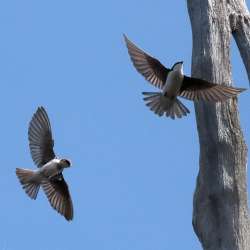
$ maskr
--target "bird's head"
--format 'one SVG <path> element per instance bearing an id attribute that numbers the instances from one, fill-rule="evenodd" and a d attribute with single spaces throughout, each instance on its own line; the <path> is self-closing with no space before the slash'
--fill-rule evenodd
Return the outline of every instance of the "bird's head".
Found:
<path id="1" fill-rule="evenodd" d="M 71 162 L 69 160 L 65 159 L 61 159 L 60 161 L 60 165 L 64 168 L 67 168 L 71 166 Z"/>
<path id="2" fill-rule="evenodd" d="M 172 67 L 172 70 L 175 71 L 181 71 L 183 74 L 183 61 L 178 61 L 180 62 L 176 62 Z"/>

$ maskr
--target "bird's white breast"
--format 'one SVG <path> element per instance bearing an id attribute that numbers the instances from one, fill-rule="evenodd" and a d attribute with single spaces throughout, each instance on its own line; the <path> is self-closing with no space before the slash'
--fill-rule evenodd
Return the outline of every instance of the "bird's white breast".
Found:
<path id="1" fill-rule="evenodd" d="M 170 71 L 168 74 L 167 78 L 166 83 L 163 88 L 163 95 L 165 95 L 165 94 L 170 97 L 174 97 L 177 96 L 182 85 L 183 80 L 184 76 L 181 71 Z"/>
<path id="2" fill-rule="evenodd" d="M 50 161 L 43 166 L 40 170 L 40 171 L 43 175 L 47 177 L 51 177 L 56 175 L 62 172 L 63 169 L 61 169 L 59 168 L 59 164 L 60 160 L 58 159 L 54 159 Z"/>

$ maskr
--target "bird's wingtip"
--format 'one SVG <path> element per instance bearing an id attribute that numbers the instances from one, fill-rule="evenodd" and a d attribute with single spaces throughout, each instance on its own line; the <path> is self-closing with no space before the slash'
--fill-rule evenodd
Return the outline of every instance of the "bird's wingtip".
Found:
<path id="1" fill-rule="evenodd" d="M 247 88 L 240 88 L 238 89 L 242 92 L 247 90 Z"/>
<path id="2" fill-rule="evenodd" d="M 127 44 L 128 44 L 130 40 L 128 38 L 125 33 L 123 33 L 123 37 L 126 43 Z"/>
<path id="3" fill-rule="evenodd" d="M 44 106 L 40 105 L 39 105 L 37 109 L 38 110 L 45 110 Z"/>

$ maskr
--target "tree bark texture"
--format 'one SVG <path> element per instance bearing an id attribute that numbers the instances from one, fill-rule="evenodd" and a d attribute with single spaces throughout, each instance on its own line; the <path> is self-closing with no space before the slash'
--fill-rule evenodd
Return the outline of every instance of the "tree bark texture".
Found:
<path id="1" fill-rule="evenodd" d="M 200 147 L 200 164 L 193 204 L 193 227 L 202 245 L 204 250 L 250 250 L 250 223 L 247 199 L 247 147 L 240 127 L 237 100 L 232 99 L 226 102 L 213 104 L 201 102 L 195 104 L 196 116 Z M 193 38 L 192 71 L 192 76 L 201 78 L 212 82 L 229 85 L 231 84 L 230 41 L 234 36 L 250 80 L 250 20 L 248 11 L 244 0 L 187 0 L 188 9 L 191 22 Z"/>

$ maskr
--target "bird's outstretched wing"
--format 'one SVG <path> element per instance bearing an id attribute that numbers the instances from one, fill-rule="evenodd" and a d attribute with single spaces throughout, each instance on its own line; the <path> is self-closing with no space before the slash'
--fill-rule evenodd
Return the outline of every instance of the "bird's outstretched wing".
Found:
<path id="1" fill-rule="evenodd" d="M 236 96 L 240 93 L 247 89 L 241 88 L 236 88 L 228 86 L 221 85 L 213 83 L 200 79 L 184 76 L 184 78 L 182 86 L 180 90 L 179 96 L 183 97 L 189 100 L 196 101 L 201 101 L 199 100 L 207 101 L 220 102 Z"/>
<path id="2" fill-rule="evenodd" d="M 68 221 L 73 219 L 73 206 L 72 202 L 67 183 L 65 181 L 62 174 L 61 174 L 56 177 L 51 178 L 53 179 L 44 180 L 41 184 L 44 191 L 52 207 L 59 213 L 64 216 L 67 221 L 68 219 Z"/>
<path id="3" fill-rule="evenodd" d="M 30 122 L 28 131 L 29 145 L 32 158 L 35 163 L 38 167 L 41 167 L 46 163 L 51 160 L 55 158 L 55 154 L 53 150 L 54 142 L 52 136 L 51 128 L 48 116 L 44 108 L 43 107 L 39 107 L 33 116 L 31 122 Z"/>
<path id="4" fill-rule="evenodd" d="M 168 73 L 170 70 L 163 65 L 156 59 L 152 57 L 139 48 L 134 44 L 124 35 L 125 42 L 128 49 L 128 52 L 133 63 L 138 72 L 142 74 L 145 78 L 147 80 L 152 84 L 157 87 L 161 89 L 164 85 L 166 81 Z"/>

